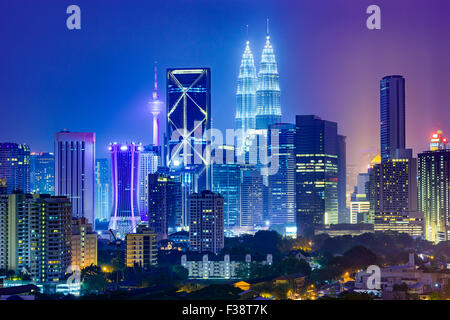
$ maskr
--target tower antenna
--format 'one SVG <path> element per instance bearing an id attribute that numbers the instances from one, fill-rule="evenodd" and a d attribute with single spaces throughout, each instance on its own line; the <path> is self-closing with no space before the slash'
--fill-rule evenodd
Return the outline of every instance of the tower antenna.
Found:
<path id="1" fill-rule="evenodd" d="M 249 26 L 247 23 L 246 28 L 246 35 L 248 41 L 249 33 Z"/>
<path id="2" fill-rule="evenodd" d="M 156 91 L 158 90 L 157 81 L 157 61 L 155 61 L 154 64 L 154 90 Z"/>
<path id="3" fill-rule="evenodd" d="M 267 37 L 269 37 L 269 18 L 267 18 L 266 23 L 266 29 Z"/>

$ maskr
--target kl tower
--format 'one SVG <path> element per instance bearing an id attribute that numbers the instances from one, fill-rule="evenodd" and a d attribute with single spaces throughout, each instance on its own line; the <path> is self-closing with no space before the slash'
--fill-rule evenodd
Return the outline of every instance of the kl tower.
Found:
<path id="1" fill-rule="evenodd" d="M 154 90 L 152 94 L 152 99 L 149 103 L 151 112 L 153 116 L 153 145 L 155 146 L 159 146 L 159 119 L 158 117 L 161 111 L 161 108 L 162 102 L 160 99 L 159 90 L 158 92 L 157 75 L 157 68 L 156 63 L 155 61 L 154 72 Z"/>

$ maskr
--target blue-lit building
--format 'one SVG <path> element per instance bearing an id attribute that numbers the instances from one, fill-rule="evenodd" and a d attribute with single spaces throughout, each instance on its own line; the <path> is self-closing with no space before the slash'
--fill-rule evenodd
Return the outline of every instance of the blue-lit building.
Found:
<path id="1" fill-rule="evenodd" d="M 110 145 L 112 178 L 113 194 L 111 217 L 109 224 L 109 229 L 116 231 L 116 236 L 123 239 L 129 233 L 135 233 L 137 225 L 141 222 L 138 206 L 138 190 L 139 168 L 139 159 L 142 146 L 135 144 L 119 144 L 115 143 Z"/>
<path id="2" fill-rule="evenodd" d="M 239 71 L 237 90 L 236 97 L 237 104 L 235 120 L 235 130 L 242 130 L 242 132 L 238 137 L 238 145 L 243 147 L 239 148 L 238 152 L 242 152 L 245 150 L 246 140 L 248 138 L 249 130 L 252 130 L 256 128 L 257 100 L 256 92 L 258 79 L 253 55 L 250 49 L 249 41 L 248 40 L 243 54 Z"/>
<path id="3" fill-rule="evenodd" d="M 263 195 L 264 191 L 263 187 L 263 177 L 261 174 L 260 169 L 252 165 L 245 165 L 241 167 L 241 195 L 240 226 L 240 232 L 250 232 L 250 233 L 262 228 L 265 224 L 264 217 L 264 202 Z"/>
<path id="4" fill-rule="evenodd" d="M 47 194 L 54 195 L 54 181 L 55 159 L 53 153 L 31 153 L 30 160 L 30 168 L 31 172 L 30 177 L 30 187 L 32 193 L 43 194 Z"/>
<path id="5" fill-rule="evenodd" d="M 191 181 L 195 183 L 192 187 L 195 192 L 199 192 L 211 189 L 211 172 L 210 159 L 204 157 L 206 145 L 209 138 L 203 135 L 211 128 L 211 72 L 209 68 L 183 68 L 181 69 L 167 69 L 166 79 L 167 81 L 167 96 L 166 100 L 167 104 L 167 123 L 166 154 L 165 164 L 169 169 L 177 170 L 184 167 L 188 167 L 195 170 L 196 177 Z"/>
<path id="6" fill-rule="evenodd" d="M 214 163 L 212 170 L 213 175 L 212 186 L 212 191 L 221 195 L 224 199 L 224 226 L 226 234 L 232 234 L 235 228 L 239 228 L 240 210 L 241 173 L 239 164 L 231 163 L 226 163 L 220 164 Z"/>
<path id="7" fill-rule="evenodd" d="M 112 198 L 112 191 L 111 168 L 111 164 L 109 159 L 105 158 L 96 159 L 95 168 L 95 219 L 104 222 L 109 221 L 110 216 L 111 212 Z"/>
<path id="8" fill-rule="evenodd" d="M 405 149 L 405 79 L 399 75 L 391 75 L 383 78 L 380 82 L 380 105 L 381 137 L 381 157 L 383 162 L 391 158 L 395 158 L 395 153 L 397 149 Z"/>
<path id="9" fill-rule="evenodd" d="M 141 219 L 143 221 L 148 221 L 148 197 L 149 193 L 148 184 L 148 175 L 156 172 L 161 163 L 161 150 L 160 146 L 148 145 L 144 146 L 142 152 L 140 153 L 139 176 L 139 207 Z"/>
<path id="10" fill-rule="evenodd" d="M 269 125 L 281 122 L 281 107 L 280 92 L 279 77 L 276 60 L 273 48 L 270 41 L 270 36 L 267 34 L 265 46 L 263 48 L 258 76 L 257 87 L 257 104 L 256 129 L 263 130 L 268 130 Z"/>
<path id="11" fill-rule="evenodd" d="M 6 185 L 7 193 L 13 193 L 13 191 L 21 191 L 26 193 L 30 192 L 30 150 L 29 146 L 25 144 L 9 143 L 0 143 L 0 179 L 6 180 Z"/>
<path id="12" fill-rule="evenodd" d="M 320 119 L 319 117 L 311 115 L 296 116 L 296 125 L 297 129 L 296 140 L 296 196 L 297 224 L 298 234 L 303 235 L 309 233 L 317 225 L 322 225 L 337 224 L 339 215 L 339 199 L 338 195 L 339 173 L 339 153 L 340 153 L 337 123 Z"/>
<path id="13" fill-rule="evenodd" d="M 295 156 L 296 128 L 295 124 L 281 123 L 269 126 L 269 131 L 276 134 L 278 138 L 274 141 L 271 139 L 273 135 L 269 135 L 269 151 L 273 159 L 275 156 L 278 160 L 278 169 L 276 173 L 268 176 L 269 186 L 268 199 L 269 205 L 268 220 L 270 224 L 270 228 L 276 230 L 282 234 L 286 232 L 286 227 L 295 227 L 296 221 L 295 176 Z"/>

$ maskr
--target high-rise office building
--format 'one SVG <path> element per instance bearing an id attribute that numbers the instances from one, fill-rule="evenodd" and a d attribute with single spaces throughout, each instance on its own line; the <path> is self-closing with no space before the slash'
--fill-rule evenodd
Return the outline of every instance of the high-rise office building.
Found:
<path id="1" fill-rule="evenodd" d="M 195 193 L 190 196 L 190 214 L 189 237 L 189 246 L 192 251 L 205 252 L 212 252 L 218 254 L 224 246 L 224 200 L 222 196 L 207 190 L 201 192 L 201 194 Z"/>
<path id="2" fill-rule="evenodd" d="M 26 193 L 30 191 L 30 150 L 29 146 L 25 144 L 7 143 L 0 143 L 0 179 L 1 179 L 6 181 L 7 193 L 12 193 L 15 191 L 21 191 Z"/>
<path id="3" fill-rule="evenodd" d="M 81 270 L 86 267 L 93 265 L 97 265 L 97 233 L 93 231 L 92 225 L 84 218 L 72 218 L 71 249 L 72 267 L 76 266 Z"/>
<path id="4" fill-rule="evenodd" d="M 109 229 L 116 231 L 116 236 L 122 239 L 129 233 L 135 233 L 137 225 L 141 222 L 138 206 L 139 159 L 142 146 L 133 143 L 129 144 L 120 144 L 114 143 L 109 146 L 111 157 L 111 163 L 113 196 L 111 216 L 109 224 Z"/>
<path id="5" fill-rule="evenodd" d="M 296 197 L 297 219 L 297 229 L 298 234 L 302 235 L 311 233 L 314 226 L 319 225 L 338 224 L 339 192 L 339 158 L 340 150 L 337 123 L 323 120 L 316 116 L 310 115 L 296 116 L 296 125 L 297 129 L 296 140 Z"/>
<path id="6" fill-rule="evenodd" d="M 435 243 L 450 240 L 450 144 L 448 144 L 447 139 L 442 136 L 442 132 L 435 132 L 432 136 L 429 150 L 418 155 L 418 201 L 419 211 L 424 212 L 425 226 L 425 234 L 426 240 L 431 241 Z"/>
<path id="7" fill-rule="evenodd" d="M 268 130 L 269 125 L 281 122 L 281 103 L 280 94 L 279 77 L 276 59 L 272 45 L 270 41 L 269 30 L 267 30 L 266 42 L 262 52 L 259 71 L 258 74 L 257 89 L 256 93 L 257 97 L 256 129 Z"/>
<path id="8" fill-rule="evenodd" d="M 296 130 L 295 124 L 280 123 L 269 126 L 269 131 L 278 135 L 277 141 L 272 141 L 270 135 L 268 145 L 271 156 L 278 158 L 278 169 L 276 173 L 269 176 L 269 184 L 268 201 L 269 205 L 268 218 L 271 229 L 277 229 L 281 234 L 285 233 L 286 227 L 295 227 L 296 219 L 295 181 L 295 163 L 296 159 L 295 154 Z"/>
<path id="9" fill-rule="evenodd" d="M 154 232 L 144 226 L 141 225 L 137 227 L 136 233 L 126 235 L 126 266 L 130 268 L 139 267 L 145 269 L 147 269 L 157 264 L 157 254 L 158 252 L 156 244 L 156 236 Z"/>
<path id="10" fill-rule="evenodd" d="M 181 183 L 172 176 L 158 173 L 148 174 L 148 210 L 149 214 L 148 219 L 148 227 L 155 233 L 157 241 L 167 239 L 168 232 L 176 232 L 177 228 L 177 220 L 181 215 L 182 208 Z"/>
<path id="11" fill-rule="evenodd" d="M 0 245 L 3 244 L 4 251 L 0 254 L 0 260 L 7 269 L 30 274 L 32 280 L 39 283 L 58 282 L 63 280 L 71 263 L 71 225 L 72 211 L 70 199 L 63 197 L 55 197 L 48 195 L 15 193 L 8 195 L 1 195 L 0 200 L 0 220 L 7 223 L 2 223 Z"/>
<path id="12" fill-rule="evenodd" d="M 100 158 L 96 159 L 95 166 L 95 219 L 104 222 L 109 221 L 110 216 L 111 212 L 112 200 L 112 190 L 111 169 L 110 160 L 106 158 Z"/>
<path id="13" fill-rule="evenodd" d="M 422 237 L 423 233 L 423 213 L 418 211 L 417 188 L 417 159 L 412 157 L 412 150 L 409 150 L 409 156 L 406 154 L 401 157 L 396 156 L 395 158 L 389 159 L 374 167 L 374 174 L 378 174 L 374 183 L 376 189 L 373 200 L 374 202 L 374 227 L 375 231 L 395 231 L 407 233 L 414 237 Z"/>
<path id="14" fill-rule="evenodd" d="M 95 226 L 94 199 L 94 191 L 95 151 L 95 133 L 76 132 L 62 131 L 55 134 L 54 155 L 55 153 L 55 195 L 68 197 L 72 201 L 73 218 L 79 218 L 84 217 Z"/>
<path id="15" fill-rule="evenodd" d="M 160 157 L 161 153 L 160 151 L 160 147 L 151 145 L 147 145 L 149 146 L 144 146 L 140 154 L 139 169 L 139 207 L 141 219 L 143 221 L 148 221 L 148 206 L 149 208 L 148 199 L 149 192 L 148 185 L 148 175 L 156 172 L 160 163 Z"/>
<path id="16" fill-rule="evenodd" d="M 198 68 L 186 69 L 167 69 L 167 118 L 166 157 L 166 166 L 171 169 L 194 168 L 196 177 L 192 182 L 194 191 L 198 192 L 211 189 L 211 169 L 209 156 L 205 153 L 205 149 L 211 138 L 206 135 L 211 127 L 211 72 L 209 68 Z"/>
<path id="17" fill-rule="evenodd" d="M 390 75 L 383 78 L 380 83 L 380 107 L 381 137 L 381 157 L 383 162 L 394 157 L 396 149 L 405 149 L 406 144 L 405 133 L 405 79 L 399 75 Z"/>
<path id="18" fill-rule="evenodd" d="M 263 219 L 263 207 L 264 203 L 263 194 L 263 178 L 259 169 L 255 166 L 249 165 L 241 166 L 241 180 L 240 219 L 240 232 L 252 232 L 259 228 L 265 226 L 265 222 Z"/>
<path id="19" fill-rule="evenodd" d="M 53 153 L 31 153 L 30 160 L 30 191 L 33 193 L 54 195 L 54 189 L 55 181 L 54 177 L 55 165 L 55 159 Z"/>
<path id="20" fill-rule="evenodd" d="M 213 175 L 212 184 L 212 191 L 221 195 L 224 199 L 224 227 L 227 234 L 233 234 L 234 230 L 239 227 L 241 199 L 241 178 L 240 165 L 233 163 L 224 163 L 222 164 L 214 163 L 212 170 Z"/>

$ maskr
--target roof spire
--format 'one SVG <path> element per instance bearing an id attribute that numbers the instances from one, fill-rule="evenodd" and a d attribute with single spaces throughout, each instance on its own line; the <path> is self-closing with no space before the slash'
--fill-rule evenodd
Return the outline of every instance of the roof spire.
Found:
<path id="1" fill-rule="evenodd" d="M 267 38 L 268 40 L 270 36 L 269 35 L 269 18 L 267 18 L 266 23 L 266 32 Z"/>

